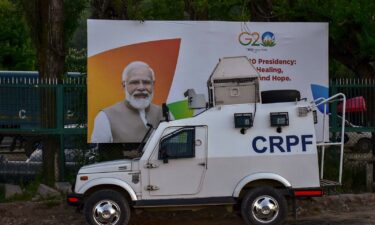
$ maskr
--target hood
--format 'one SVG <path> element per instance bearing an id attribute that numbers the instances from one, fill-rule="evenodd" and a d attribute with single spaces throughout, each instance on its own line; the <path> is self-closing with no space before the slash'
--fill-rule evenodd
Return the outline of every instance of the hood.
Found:
<path id="1" fill-rule="evenodd" d="M 78 174 L 82 174 L 101 173 L 114 172 L 131 171 L 131 160 L 117 160 L 113 161 L 110 161 L 92 164 L 90 165 L 84 166 L 80 169 Z"/>

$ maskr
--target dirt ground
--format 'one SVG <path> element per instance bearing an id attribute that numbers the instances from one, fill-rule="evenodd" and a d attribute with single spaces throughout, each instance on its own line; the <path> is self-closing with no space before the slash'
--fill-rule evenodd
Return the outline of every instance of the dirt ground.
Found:
<path id="1" fill-rule="evenodd" d="M 297 211 L 298 217 L 295 221 L 292 215 L 289 218 L 287 224 L 300 225 L 375 225 L 375 194 L 344 194 L 306 200 L 297 202 Z M 59 203 L 35 202 L 30 201 L 26 202 L 0 203 L 0 224 L 7 225 L 82 225 L 86 224 L 82 213 L 76 212 L 75 208 L 67 206 L 63 203 Z M 228 212 L 224 207 L 211 207 L 211 208 L 194 211 L 133 211 L 130 225 L 173 225 L 177 224 L 182 225 L 245 225 L 240 217 L 233 212 Z"/>

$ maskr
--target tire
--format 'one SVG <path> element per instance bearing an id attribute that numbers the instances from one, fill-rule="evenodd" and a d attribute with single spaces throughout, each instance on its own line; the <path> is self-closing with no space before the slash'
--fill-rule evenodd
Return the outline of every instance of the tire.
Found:
<path id="1" fill-rule="evenodd" d="M 356 145 L 357 148 L 360 153 L 367 153 L 371 152 L 372 148 L 372 144 L 371 139 L 366 138 L 362 138 L 359 140 L 358 141 Z"/>
<path id="2" fill-rule="evenodd" d="M 128 201 L 124 197 L 123 195 L 116 191 L 112 190 L 100 190 L 90 195 L 85 203 L 84 209 L 84 213 L 85 217 L 87 223 L 91 225 L 128 225 L 130 218 L 130 209 Z"/>
<path id="3" fill-rule="evenodd" d="M 267 91 L 262 91 L 261 94 L 262 99 L 262 103 L 270 103 L 289 102 L 294 102 L 298 100 L 299 101 L 301 97 L 300 96 L 300 92 L 297 90 L 271 90 Z"/>
<path id="4" fill-rule="evenodd" d="M 249 225 L 276 225 L 283 224 L 287 217 L 288 208 L 286 199 L 275 189 L 269 186 L 262 186 L 249 190 L 242 201 L 241 208 L 241 212 L 243 220 Z"/>

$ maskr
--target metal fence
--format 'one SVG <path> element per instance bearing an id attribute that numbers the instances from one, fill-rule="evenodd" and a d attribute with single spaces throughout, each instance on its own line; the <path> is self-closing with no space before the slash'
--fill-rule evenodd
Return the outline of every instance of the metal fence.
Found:
<path id="1" fill-rule="evenodd" d="M 32 179 L 41 172 L 43 145 L 42 140 L 44 135 L 58 135 L 61 145 L 59 150 L 61 157 L 60 177 L 67 179 L 75 174 L 76 170 L 83 164 L 95 161 L 101 157 L 105 160 L 122 157 L 124 150 L 134 149 L 138 146 L 125 146 L 121 144 L 104 144 L 97 146 L 92 146 L 86 143 L 87 127 L 87 93 L 86 78 L 81 76 L 68 77 L 58 84 L 56 79 L 41 79 L 37 77 L 15 77 L 11 75 L 4 77 L 0 77 L 0 182 L 20 178 L 24 180 Z M 330 96 L 342 91 L 347 97 L 349 106 L 346 115 L 346 131 L 345 138 L 346 148 L 356 152 L 368 152 L 372 149 L 371 132 L 375 132 L 375 80 L 349 79 L 330 80 Z M 337 138 L 342 114 L 340 104 L 331 104 L 330 108 L 331 118 L 330 122 L 331 138 Z M 104 151 L 108 154 L 99 154 Z"/>
<path id="2" fill-rule="evenodd" d="M 375 131 L 375 79 L 335 79 L 330 81 L 330 90 L 332 95 L 340 92 L 346 95 L 347 100 L 346 119 L 356 125 L 355 127 L 349 127 L 349 131 Z M 333 113 L 337 113 L 337 111 Z"/>
<path id="3" fill-rule="evenodd" d="M 347 98 L 345 120 L 345 131 L 344 138 L 345 148 L 343 185 L 344 190 L 369 191 L 373 191 L 375 186 L 374 179 L 374 165 L 375 153 L 374 144 L 375 138 L 372 137 L 375 131 L 375 79 L 334 79 L 330 81 L 330 94 L 333 95 L 340 92 L 345 94 Z M 341 124 L 343 116 L 341 110 L 343 106 L 333 103 L 330 107 L 332 116 L 330 118 L 330 137 L 334 139 L 340 137 L 339 128 L 339 124 Z M 335 151 L 332 150 L 330 158 L 335 158 Z"/>
<path id="4" fill-rule="evenodd" d="M 347 147 L 355 151 L 365 153 L 371 151 L 372 147 L 371 132 L 375 132 L 375 79 L 335 79 L 330 81 L 330 94 L 333 95 L 340 92 L 345 94 L 347 99 L 345 119 L 345 129 L 344 142 Z M 331 111 L 332 114 L 330 124 L 331 132 L 337 132 L 340 130 L 340 126 L 342 119 L 342 114 L 341 112 L 342 106 L 338 104 L 332 104 Z"/>
<path id="5" fill-rule="evenodd" d="M 59 137 L 61 145 L 59 150 L 61 157 L 60 177 L 65 178 L 69 170 L 79 166 L 76 162 L 85 160 L 83 156 L 89 147 L 86 143 L 86 135 L 87 131 L 86 127 L 87 121 L 86 78 L 82 77 L 67 78 L 63 80 L 61 84 L 58 84 L 57 79 L 41 79 L 37 77 L 26 77 L 0 77 L 0 180 L 15 180 L 19 179 L 26 180 L 33 179 L 40 174 L 42 166 L 42 153 L 43 145 L 42 140 L 44 135 L 55 135 Z"/>

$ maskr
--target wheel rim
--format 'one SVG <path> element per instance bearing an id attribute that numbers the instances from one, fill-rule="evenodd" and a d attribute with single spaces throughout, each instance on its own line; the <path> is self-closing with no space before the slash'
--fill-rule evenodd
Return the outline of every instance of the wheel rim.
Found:
<path id="1" fill-rule="evenodd" d="M 276 219 L 279 213 L 279 205 L 278 203 L 273 197 L 269 196 L 260 196 L 253 201 L 251 208 L 251 212 L 253 216 L 258 222 L 263 223 L 270 223 Z"/>
<path id="2" fill-rule="evenodd" d="M 93 209 L 93 217 L 95 221 L 98 225 L 112 225 L 116 224 L 119 220 L 121 215 L 121 210 L 117 203 L 111 200 L 102 200 L 95 205 Z"/>

